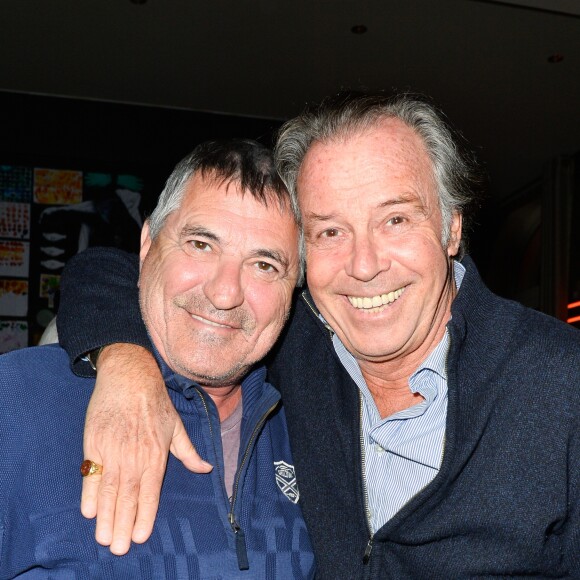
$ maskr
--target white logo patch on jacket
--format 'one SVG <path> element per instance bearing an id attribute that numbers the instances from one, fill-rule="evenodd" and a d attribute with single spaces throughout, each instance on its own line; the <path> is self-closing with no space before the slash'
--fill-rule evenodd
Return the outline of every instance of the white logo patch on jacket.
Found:
<path id="1" fill-rule="evenodd" d="M 286 497 L 295 504 L 298 503 L 299 497 L 299 493 L 294 466 L 290 465 L 283 461 L 276 462 L 274 461 L 276 482 L 279 488 Z"/>

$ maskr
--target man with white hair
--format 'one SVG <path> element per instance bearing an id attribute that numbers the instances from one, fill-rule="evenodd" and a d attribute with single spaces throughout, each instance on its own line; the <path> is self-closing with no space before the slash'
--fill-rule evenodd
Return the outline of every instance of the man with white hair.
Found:
<path id="1" fill-rule="evenodd" d="M 491 293 L 482 282 L 472 260 L 463 253 L 473 202 L 471 178 L 475 164 L 459 149 L 457 140 L 441 114 L 432 105 L 411 96 L 361 95 L 328 100 L 282 126 L 275 152 L 279 173 L 300 206 L 305 244 L 308 286 L 297 296 L 289 324 L 268 361 L 269 377 L 281 389 L 301 488 L 300 500 L 316 554 L 319 578 L 580 577 L 580 434 L 578 430 L 580 402 L 580 334 L 571 327 Z M 70 289 L 82 296 L 82 309 L 63 297 L 66 319 L 59 331 L 75 365 L 93 347 L 113 343 L 134 343 L 147 347 L 146 337 L 135 322 L 131 276 L 125 276 L 125 287 L 101 280 L 96 289 L 110 297 L 106 313 L 90 308 L 94 288 L 82 288 L 94 275 L 95 263 L 85 256 L 68 272 Z M 131 449 L 131 429 L 124 430 L 117 446 L 106 426 L 90 417 L 89 447 L 100 451 L 116 471 L 115 492 L 124 495 L 126 473 L 146 486 L 151 462 L 135 467 L 120 465 L 121 448 Z M 138 389 L 164 408 L 161 388 L 114 380 L 114 369 L 123 364 L 123 354 L 141 347 L 110 345 L 99 358 L 97 397 L 114 400 Z M 115 526 L 116 539 L 142 534 L 148 523 L 120 501 L 114 505 L 100 492 L 89 499 Z M 135 406 L 129 418 L 154 434 L 165 422 L 147 419 Z M 82 338 L 100 316 L 97 344 Z M 117 316 L 123 316 L 123 333 L 112 328 Z M 120 272 L 130 263 L 113 255 Z M 150 357 L 142 355 L 140 364 L 152 368 Z M 124 311 L 113 305 L 121 299 Z"/>

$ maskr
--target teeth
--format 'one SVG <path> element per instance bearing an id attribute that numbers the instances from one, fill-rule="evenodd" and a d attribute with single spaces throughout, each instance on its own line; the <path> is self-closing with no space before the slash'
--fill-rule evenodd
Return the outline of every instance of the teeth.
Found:
<path id="1" fill-rule="evenodd" d="M 223 328 L 229 328 L 229 326 L 220 324 L 201 317 L 193 314 L 191 314 L 192 318 L 196 319 L 208 325 Z"/>
<path id="2" fill-rule="evenodd" d="M 394 291 L 392 291 L 386 294 L 378 295 L 371 297 L 360 297 L 348 296 L 348 299 L 352 306 L 358 309 L 363 309 L 367 310 L 380 307 L 392 303 L 400 297 L 406 288 L 404 287 Z"/>

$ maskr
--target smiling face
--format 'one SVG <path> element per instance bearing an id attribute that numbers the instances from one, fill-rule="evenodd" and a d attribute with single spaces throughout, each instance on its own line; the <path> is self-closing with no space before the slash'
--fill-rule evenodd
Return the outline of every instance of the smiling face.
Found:
<path id="1" fill-rule="evenodd" d="M 177 372 L 207 386 L 223 386 L 237 384 L 252 364 L 263 358 L 278 336 L 287 317 L 298 272 L 297 227 L 289 209 L 283 214 L 274 200 L 266 207 L 247 192 L 244 196 L 235 182 L 225 184 L 213 178 L 196 174 L 187 184 L 181 207 L 169 215 L 156 238 L 151 241 L 147 224 L 143 229 L 141 252 L 140 297 L 143 316 L 153 342 L 164 360 Z"/>
<path id="2" fill-rule="evenodd" d="M 313 144 L 304 159 L 298 175 L 297 189 L 305 227 L 308 287 L 321 313 L 351 353 L 364 365 L 370 363 L 403 362 L 416 368 L 442 337 L 449 317 L 454 285 L 449 274 L 450 257 L 458 251 L 461 233 L 461 218 L 457 214 L 453 217 L 449 247 L 442 247 L 442 223 L 431 161 L 420 138 L 398 119 L 383 119 L 374 128 L 342 138 Z"/>

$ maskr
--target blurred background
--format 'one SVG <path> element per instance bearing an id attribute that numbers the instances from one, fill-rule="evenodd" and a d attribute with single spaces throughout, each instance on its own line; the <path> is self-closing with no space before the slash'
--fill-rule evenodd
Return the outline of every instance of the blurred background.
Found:
<path id="1" fill-rule="evenodd" d="M 90 245 L 113 245 L 136 251 L 142 219 L 153 208 L 164 181 L 177 161 L 204 139 L 226 137 L 252 137 L 270 145 L 281 122 L 299 113 L 306 104 L 342 90 L 406 90 L 423 93 L 434 99 L 475 150 L 488 175 L 487 196 L 472 237 L 471 252 L 491 289 L 580 327 L 580 1 L 568 0 L 288 0 L 49 0 L 1 0 L 0 17 L 0 353 L 34 343 L 57 310 L 59 277 L 68 257 Z"/>

